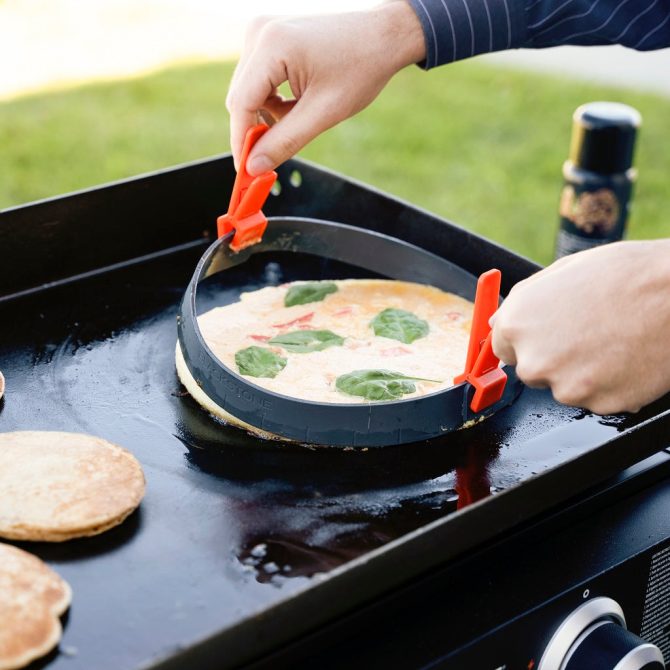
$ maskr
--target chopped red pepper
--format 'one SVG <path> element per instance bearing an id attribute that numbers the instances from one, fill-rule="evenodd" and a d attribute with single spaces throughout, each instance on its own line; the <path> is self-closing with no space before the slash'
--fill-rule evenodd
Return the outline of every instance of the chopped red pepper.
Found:
<path id="1" fill-rule="evenodd" d="M 268 336 L 256 334 L 253 334 L 249 335 L 250 338 L 256 341 L 262 342 L 266 342 L 270 340 L 272 336 Z"/>
<path id="2" fill-rule="evenodd" d="M 304 323 L 309 321 L 314 317 L 314 312 L 310 312 L 288 322 L 277 324 L 273 324 L 273 328 L 282 328 L 292 326 L 298 324 Z"/>

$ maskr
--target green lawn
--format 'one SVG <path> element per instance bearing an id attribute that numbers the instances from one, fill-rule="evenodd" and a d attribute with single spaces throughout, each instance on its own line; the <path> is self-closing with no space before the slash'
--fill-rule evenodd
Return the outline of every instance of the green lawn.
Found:
<path id="1" fill-rule="evenodd" d="M 645 118 L 636 160 L 640 175 L 631 227 L 631 238 L 670 236 L 670 125 L 670 99 L 489 67 L 469 61 L 428 73 L 412 67 L 401 73 L 369 109 L 319 138 L 301 154 L 305 157 L 407 199 L 545 263 L 551 259 L 562 164 L 567 155 L 572 111 L 582 102 L 598 99 L 618 100 L 636 106 Z M 128 176 L 228 150 L 227 114 L 224 101 L 232 64 L 217 63 L 172 69 L 146 78 L 88 86 L 67 92 L 29 97 L 0 105 L 0 208 Z"/>

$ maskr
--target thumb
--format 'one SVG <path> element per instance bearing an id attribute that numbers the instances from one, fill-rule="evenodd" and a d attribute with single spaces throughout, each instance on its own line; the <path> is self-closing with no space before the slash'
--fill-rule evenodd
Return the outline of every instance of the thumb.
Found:
<path id="1" fill-rule="evenodd" d="M 496 357 L 506 364 L 513 365 L 517 365 L 517 352 L 514 344 L 509 338 L 505 336 L 504 330 L 500 325 L 500 319 L 496 318 L 492 325 L 492 348 Z"/>
<path id="2" fill-rule="evenodd" d="M 255 176 L 274 169 L 280 164 L 293 156 L 318 135 L 337 123 L 337 119 L 326 112 L 327 108 L 321 99 L 311 99 L 306 93 L 284 116 L 261 137 L 254 147 L 247 162 L 247 169 L 250 174 Z"/>

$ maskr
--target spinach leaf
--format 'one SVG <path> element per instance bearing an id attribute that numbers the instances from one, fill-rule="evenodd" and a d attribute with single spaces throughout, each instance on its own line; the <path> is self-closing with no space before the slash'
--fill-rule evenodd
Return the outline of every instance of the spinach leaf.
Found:
<path id="1" fill-rule="evenodd" d="M 407 394 L 412 393 L 417 389 L 413 381 L 428 381 L 439 383 L 440 381 L 408 376 L 402 373 L 380 369 L 359 370 L 339 376 L 336 380 L 337 389 L 350 395 L 361 396 L 368 400 L 393 400 L 398 399 Z"/>
<path id="2" fill-rule="evenodd" d="M 298 330 L 279 335 L 269 340 L 270 344 L 278 345 L 291 352 L 304 353 L 323 350 L 332 346 L 341 346 L 345 339 L 329 330 Z"/>
<path id="3" fill-rule="evenodd" d="M 429 326 L 427 321 L 420 319 L 412 313 L 405 310 L 391 308 L 387 308 L 378 314 L 370 323 L 376 335 L 379 336 L 397 340 L 407 344 L 411 343 L 415 340 L 426 336 L 429 331 Z"/>
<path id="4" fill-rule="evenodd" d="M 235 361 L 241 374 L 247 376 L 273 378 L 285 368 L 287 359 L 276 354 L 269 349 L 256 346 L 252 346 L 235 352 Z"/>
<path id="5" fill-rule="evenodd" d="M 327 295 L 338 291 L 338 288 L 334 282 L 321 281 L 319 282 L 310 282 L 296 285 L 290 287 L 285 296 L 284 303 L 286 307 L 314 302 L 323 301 Z"/>

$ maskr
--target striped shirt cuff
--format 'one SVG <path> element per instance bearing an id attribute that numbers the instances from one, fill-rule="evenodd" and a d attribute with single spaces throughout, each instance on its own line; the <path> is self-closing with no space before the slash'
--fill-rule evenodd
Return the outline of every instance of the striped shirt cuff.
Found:
<path id="1" fill-rule="evenodd" d="M 422 24 L 426 46 L 426 60 L 419 65 L 426 69 L 474 56 L 478 54 L 520 47 L 526 39 L 526 21 L 523 3 L 519 0 L 408 0 Z"/>

